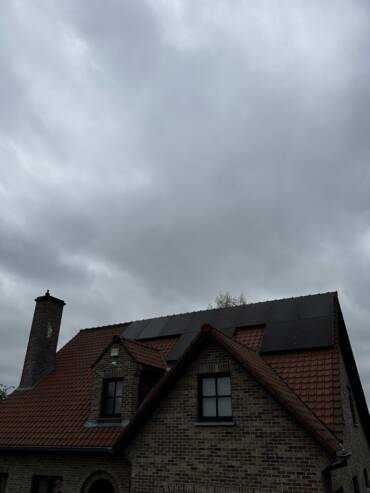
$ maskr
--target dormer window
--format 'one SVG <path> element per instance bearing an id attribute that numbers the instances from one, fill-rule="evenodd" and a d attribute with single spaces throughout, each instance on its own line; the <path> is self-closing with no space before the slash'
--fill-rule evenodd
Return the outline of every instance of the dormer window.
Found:
<path id="1" fill-rule="evenodd" d="M 122 402 L 123 392 L 123 379 L 121 378 L 119 379 L 105 379 L 103 382 L 103 388 L 102 407 L 101 416 L 105 418 L 114 417 L 120 417 L 121 415 Z"/>
<path id="2" fill-rule="evenodd" d="M 232 420 L 231 388 L 230 374 L 210 374 L 199 376 L 199 420 Z"/>

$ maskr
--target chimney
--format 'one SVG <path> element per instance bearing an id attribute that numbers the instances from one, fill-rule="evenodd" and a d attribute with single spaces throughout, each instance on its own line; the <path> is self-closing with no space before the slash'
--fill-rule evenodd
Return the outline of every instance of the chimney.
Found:
<path id="1" fill-rule="evenodd" d="M 31 329 L 23 370 L 19 390 L 24 390 L 32 388 L 43 377 L 53 370 L 55 366 L 56 352 L 60 328 L 63 309 L 65 302 L 50 295 L 49 289 L 45 295 L 35 299 L 36 304 Z"/>

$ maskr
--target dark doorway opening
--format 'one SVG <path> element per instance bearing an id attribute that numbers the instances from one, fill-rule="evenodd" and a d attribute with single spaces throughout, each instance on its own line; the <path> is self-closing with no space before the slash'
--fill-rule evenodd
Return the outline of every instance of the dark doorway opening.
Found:
<path id="1" fill-rule="evenodd" d="M 88 491 L 88 493 L 115 493 L 115 491 L 112 485 L 108 480 L 104 479 L 97 479 L 91 486 Z"/>

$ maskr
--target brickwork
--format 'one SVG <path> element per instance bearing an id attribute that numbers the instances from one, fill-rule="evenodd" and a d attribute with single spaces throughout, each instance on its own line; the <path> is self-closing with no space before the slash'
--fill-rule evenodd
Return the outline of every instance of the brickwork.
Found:
<path id="1" fill-rule="evenodd" d="M 32 480 L 32 475 L 58 476 L 62 477 L 62 493 L 88 493 L 88 486 L 92 484 L 92 479 L 105 478 L 109 478 L 116 489 L 118 493 L 129 493 L 129 489 L 130 465 L 121 457 L 97 456 L 93 456 L 73 454 L 40 454 L 36 453 L 20 454 L 0 454 L 0 473 L 5 472 L 9 472 L 6 493 L 30 493 Z"/>
<path id="2" fill-rule="evenodd" d="M 325 492 L 321 471 L 331 462 L 324 451 L 308 433 L 258 384 L 226 353 L 214 344 L 202 349 L 199 355 L 191 364 L 133 440 L 125 453 L 132 465 L 132 493 L 171 492 L 232 492 L 236 491 L 261 492 Z M 205 426 L 198 423 L 198 374 L 212 370 L 230 368 L 232 389 L 232 400 L 234 421 L 233 425 Z"/>
<path id="3" fill-rule="evenodd" d="M 334 492 L 341 487 L 347 492 L 353 491 L 353 485 L 352 478 L 357 476 L 360 486 L 360 491 L 365 493 L 366 489 L 363 470 L 364 472 L 365 467 L 370 475 L 370 450 L 364 434 L 363 427 L 360 421 L 355 402 L 353 401 L 354 409 L 357 420 L 355 425 L 353 421 L 348 389 L 350 389 L 351 385 L 342 356 L 339 352 L 338 356 L 340 360 L 340 374 L 341 390 L 342 406 L 344 417 L 344 447 L 351 453 L 351 457 L 349 458 L 347 467 L 336 470 L 332 473 Z"/>
<path id="4" fill-rule="evenodd" d="M 20 385 L 20 389 L 28 389 L 32 387 L 45 375 L 54 369 L 56 356 L 56 350 L 59 334 L 64 302 L 49 295 L 37 298 L 25 360 Z"/>

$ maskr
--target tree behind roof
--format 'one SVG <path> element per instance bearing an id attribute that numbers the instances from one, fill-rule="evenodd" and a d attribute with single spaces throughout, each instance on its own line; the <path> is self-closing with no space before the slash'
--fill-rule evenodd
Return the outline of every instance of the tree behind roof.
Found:
<path id="1" fill-rule="evenodd" d="M 233 296 L 227 291 L 218 294 L 215 299 L 214 303 L 211 303 L 209 306 L 210 309 L 214 308 L 218 308 L 233 307 L 247 304 L 247 302 L 245 298 L 243 293 L 242 293 L 238 296 Z"/>
<path id="2" fill-rule="evenodd" d="M 14 388 L 12 387 L 6 387 L 5 385 L 1 384 L 0 385 L 0 401 L 2 401 L 6 399 L 10 390 Z"/>

